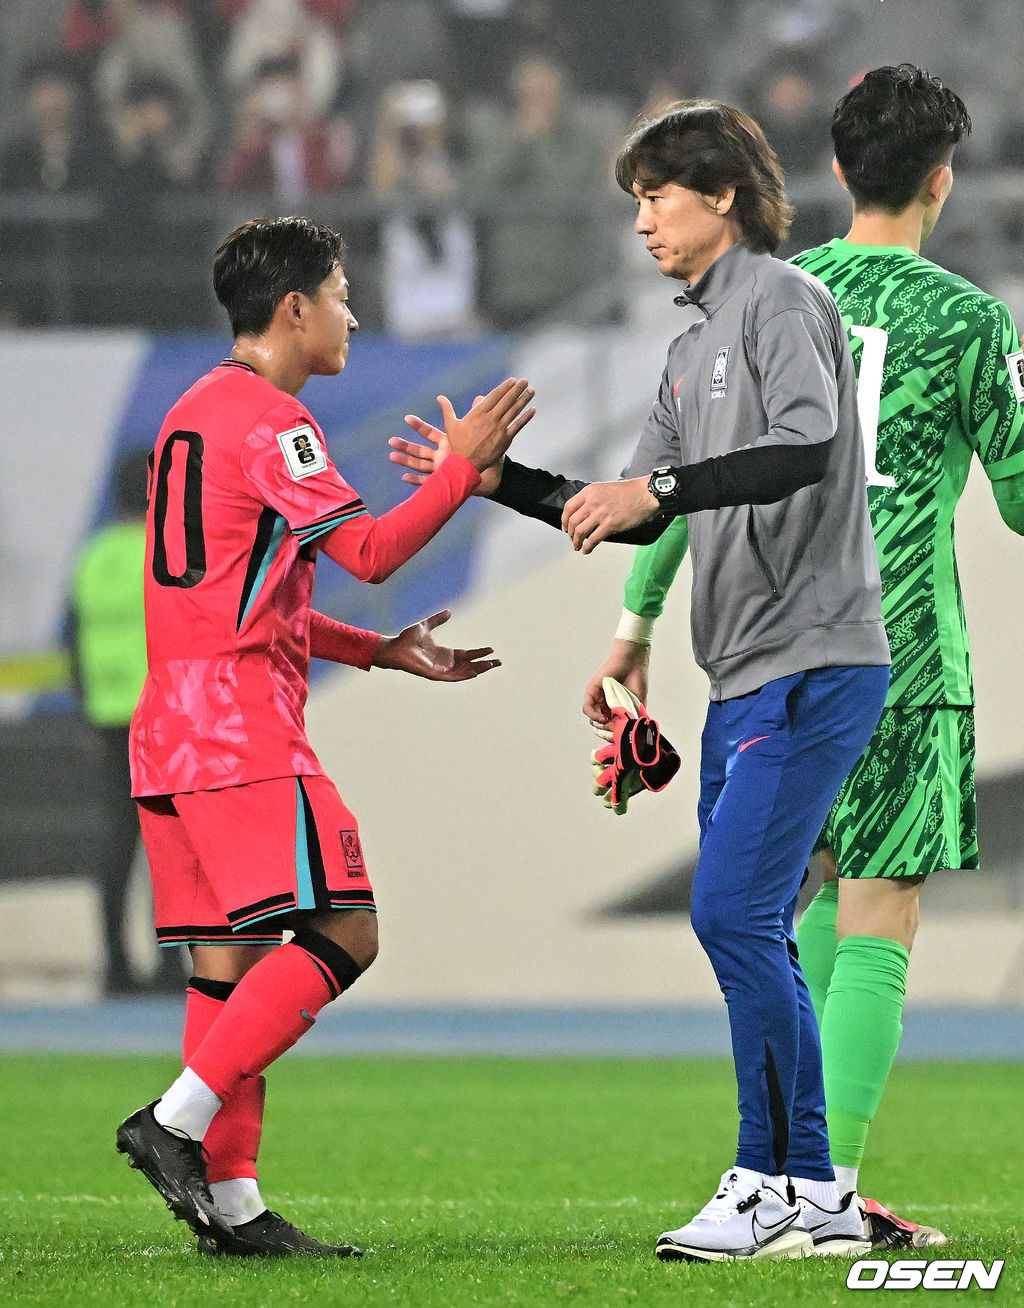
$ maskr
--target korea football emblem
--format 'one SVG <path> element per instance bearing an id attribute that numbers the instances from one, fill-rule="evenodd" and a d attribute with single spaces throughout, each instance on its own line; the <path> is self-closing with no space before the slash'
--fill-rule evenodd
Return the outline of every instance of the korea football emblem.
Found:
<path id="1" fill-rule="evenodd" d="M 365 866 L 358 834 L 353 830 L 342 830 L 340 834 L 345 863 L 350 877 L 356 877 L 361 875 Z"/>
<path id="2" fill-rule="evenodd" d="M 325 470 L 327 466 L 326 454 L 316 434 L 310 425 L 305 424 L 277 435 L 277 439 L 285 459 L 290 476 L 297 481 Z"/>
<path id="3" fill-rule="evenodd" d="M 710 387 L 711 398 L 722 398 L 726 393 L 728 382 L 728 364 L 730 347 L 722 347 L 717 352 L 711 378 Z"/>

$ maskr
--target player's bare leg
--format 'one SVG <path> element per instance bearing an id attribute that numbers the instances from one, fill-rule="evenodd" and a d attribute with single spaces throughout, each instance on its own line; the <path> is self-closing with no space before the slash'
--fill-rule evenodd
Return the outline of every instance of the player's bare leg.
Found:
<path id="1" fill-rule="evenodd" d="M 251 967 L 268 955 L 277 946 L 271 945 L 218 946 L 196 944 L 190 948 L 194 975 L 225 983 L 237 983 Z"/>
<path id="2" fill-rule="evenodd" d="M 346 951 L 363 970 L 369 967 L 377 956 L 379 945 L 377 914 L 367 910 L 354 909 L 345 911 L 331 911 L 312 914 L 303 919 L 303 925 L 323 935 Z"/>
<path id="3" fill-rule="evenodd" d="M 869 879 L 840 878 L 836 932 L 838 940 L 855 936 L 874 937 L 896 941 L 909 952 L 912 948 L 920 920 L 920 891 L 924 877 L 907 877 L 893 878 L 880 877 Z"/>

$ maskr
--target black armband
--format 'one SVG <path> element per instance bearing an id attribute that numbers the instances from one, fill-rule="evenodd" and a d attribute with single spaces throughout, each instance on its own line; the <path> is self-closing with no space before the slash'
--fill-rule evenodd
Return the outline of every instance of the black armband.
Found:
<path id="1" fill-rule="evenodd" d="M 663 501 L 664 510 L 679 515 L 731 506 L 774 503 L 789 497 L 801 488 L 818 483 L 825 475 L 834 438 L 809 445 L 766 445 L 735 451 L 674 470 L 678 477 L 679 485 L 675 493 Z"/>
<path id="2" fill-rule="evenodd" d="M 505 457 L 500 483 L 492 498 L 494 502 L 502 504 L 526 516 L 532 517 L 560 529 L 563 506 L 589 483 L 577 480 L 570 480 L 560 475 L 521 465 Z"/>
<path id="3" fill-rule="evenodd" d="M 590 483 L 580 480 L 573 480 L 543 470 L 526 467 L 506 458 L 503 465 L 501 481 L 491 499 L 526 516 L 534 518 L 560 530 L 564 505 Z M 652 543 L 658 539 L 676 514 L 672 512 L 659 512 L 641 526 L 606 537 L 608 542 L 638 545 Z"/>

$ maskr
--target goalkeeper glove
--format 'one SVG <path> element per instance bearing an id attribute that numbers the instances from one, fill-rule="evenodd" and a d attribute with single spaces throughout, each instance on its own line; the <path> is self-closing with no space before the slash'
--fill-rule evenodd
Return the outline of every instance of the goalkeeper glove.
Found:
<path id="1" fill-rule="evenodd" d="M 612 711 L 611 742 L 593 752 L 594 793 L 601 797 L 606 807 L 621 815 L 626 812 L 629 799 L 644 789 L 656 792 L 664 789 L 680 767 L 679 755 L 662 735 L 658 724 L 648 715 L 644 706 L 628 689 L 612 678 L 604 678 L 602 688 L 607 702 Z"/>

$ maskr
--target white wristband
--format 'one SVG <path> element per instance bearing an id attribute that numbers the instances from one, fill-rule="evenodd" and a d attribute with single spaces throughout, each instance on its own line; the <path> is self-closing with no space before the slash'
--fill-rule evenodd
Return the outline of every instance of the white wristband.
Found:
<path id="1" fill-rule="evenodd" d="M 645 617 L 634 613 L 624 607 L 615 634 L 615 638 L 639 645 L 652 645 L 654 627 L 656 619 L 652 617 Z"/>

